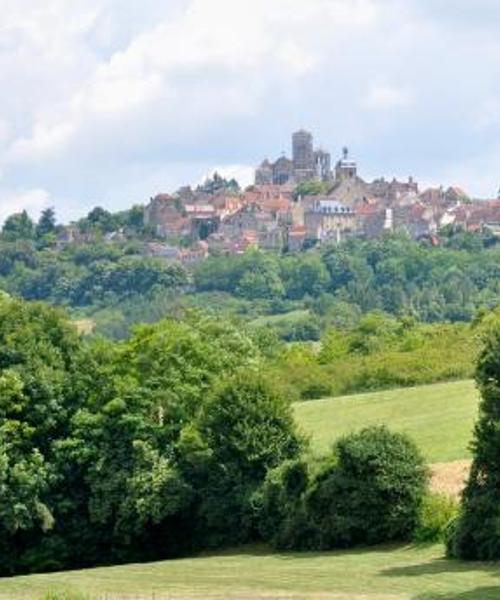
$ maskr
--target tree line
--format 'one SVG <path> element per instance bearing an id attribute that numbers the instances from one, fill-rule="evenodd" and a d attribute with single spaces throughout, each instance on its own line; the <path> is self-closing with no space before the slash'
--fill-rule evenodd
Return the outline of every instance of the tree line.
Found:
<path id="1" fill-rule="evenodd" d="M 263 339 L 222 320 L 195 314 L 139 327 L 131 338 L 122 342 L 82 340 L 62 313 L 45 305 L 5 297 L 0 300 L 0 540 L 1 574 L 57 569 L 178 556 L 198 550 L 263 540 L 279 546 L 318 548 L 409 538 L 416 525 L 426 483 L 426 468 L 418 452 L 410 440 L 382 429 L 368 430 L 339 442 L 326 463 L 309 463 L 308 443 L 295 424 L 289 400 L 281 387 L 261 373 L 266 351 Z M 335 501 L 335 517 L 324 514 L 324 507 Z M 369 458 L 381 452 L 379 465 Z M 388 509 L 387 496 L 395 503 Z"/>
<path id="2" fill-rule="evenodd" d="M 292 344 L 276 343 L 274 355 L 267 360 L 267 370 L 287 389 L 290 396 L 299 399 L 310 399 L 343 395 L 389 388 L 413 386 L 436 382 L 471 378 L 481 345 L 481 337 L 493 312 L 480 313 L 472 323 L 421 323 L 410 317 L 396 318 L 384 313 L 375 311 L 366 314 L 350 325 L 325 324 L 325 329 L 317 343 L 297 342 Z M 266 328 L 266 336 L 272 340 L 272 325 Z M 269 342 L 268 349 L 273 347 Z"/>
<path id="3" fill-rule="evenodd" d="M 222 256 L 209 259 L 200 265 L 193 275 L 198 292 L 215 291 L 226 292 L 240 298 L 253 301 L 265 300 L 274 304 L 278 310 L 281 303 L 302 301 L 319 313 L 335 309 L 342 302 L 363 313 L 379 309 L 394 315 L 410 315 L 427 322 L 444 321 L 470 321 L 478 309 L 497 306 L 500 293 L 500 248 L 492 237 L 464 233 L 443 237 L 443 244 L 439 247 L 414 241 L 403 235 L 390 235 L 377 240 L 351 239 L 338 246 L 330 246 L 300 254 L 279 256 L 271 253 L 252 251 L 242 256 Z"/>

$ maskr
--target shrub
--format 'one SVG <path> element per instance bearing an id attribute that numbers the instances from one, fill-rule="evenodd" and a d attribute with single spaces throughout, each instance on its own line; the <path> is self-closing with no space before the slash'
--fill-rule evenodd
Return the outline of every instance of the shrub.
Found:
<path id="1" fill-rule="evenodd" d="M 457 515 L 458 511 L 458 504 L 454 499 L 447 495 L 434 493 L 429 493 L 424 497 L 421 508 L 419 517 L 419 521 L 413 537 L 414 541 L 418 543 L 431 543 L 444 541 L 450 524 Z"/>
<path id="2" fill-rule="evenodd" d="M 287 342 L 314 341 L 318 341 L 321 336 L 320 323 L 315 317 L 305 316 L 299 319 L 278 321 L 273 327 L 281 339 Z"/>
<path id="3" fill-rule="evenodd" d="M 252 497 L 264 480 L 268 470 L 276 467 L 284 461 L 299 456 L 304 446 L 304 441 L 297 430 L 291 407 L 278 388 L 257 373 L 249 370 L 229 378 L 223 379 L 206 400 L 197 421 L 197 432 L 207 451 L 207 458 L 201 471 L 191 483 L 197 492 L 198 537 L 203 540 L 203 545 L 213 546 L 251 541 L 253 530 Z"/>
<path id="4" fill-rule="evenodd" d="M 418 524 L 427 481 L 427 471 L 415 444 L 404 435 L 391 433 L 383 427 L 374 427 L 345 437 L 336 444 L 331 455 L 320 464 L 308 467 L 300 460 L 287 462 L 269 473 L 257 495 L 255 505 L 258 513 L 260 533 L 275 547 L 286 549 L 305 549 L 318 550 L 410 539 Z"/>
<path id="5" fill-rule="evenodd" d="M 269 370 L 271 375 L 287 392 L 290 397 L 295 400 L 294 395 L 301 399 L 310 399 L 331 396 L 336 391 L 332 377 L 318 364 L 314 350 L 309 345 L 297 344 L 286 349 Z"/>
<path id="6" fill-rule="evenodd" d="M 303 498 L 309 484 L 309 467 L 303 458 L 285 461 L 282 465 L 268 472 L 265 481 L 253 498 L 253 505 L 257 515 L 258 528 L 261 534 L 273 547 L 281 549 L 293 549 L 305 546 L 310 535 L 307 517 L 304 507 Z"/>
<path id="7" fill-rule="evenodd" d="M 321 469 L 313 481 L 306 499 L 306 509 L 315 533 L 311 544 L 316 548 L 348 547 L 359 544 L 373 544 L 397 540 L 410 540 L 417 525 L 427 481 L 427 469 L 415 444 L 406 435 L 390 432 L 384 427 L 371 427 L 345 437 L 336 443 L 332 459 Z"/>
<path id="8" fill-rule="evenodd" d="M 278 378 L 293 385 L 302 399 L 351 394 L 373 390 L 413 386 L 435 382 L 469 378 L 473 375 L 473 368 L 479 349 L 477 336 L 470 326 L 461 324 L 429 325 L 412 323 L 410 319 L 394 320 L 388 319 L 387 332 L 380 324 L 387 322 L 380 315 L 367 315 L 359 326 L 349 331 L 330 329 L 323 338 L 320 345 L 309 345 L 301 344 L 299 350 L 295 346 L 274 360 L 273 369 Z M 455 349 L 451 354 L 449 348 Z"/>

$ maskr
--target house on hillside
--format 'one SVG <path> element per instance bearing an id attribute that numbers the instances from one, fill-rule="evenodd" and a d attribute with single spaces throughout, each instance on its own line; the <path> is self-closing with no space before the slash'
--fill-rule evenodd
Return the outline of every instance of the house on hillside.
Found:
<path id="1" fill-rule="evenodd" d="M 346 235 L 354 233 L 356 227 L 356 220 L 354 211 L 341 203 L 328 197 L 317 197 L 314 201 L 308 205 L 304 213 L 304 221 L 308 239 L 320 241 L 335 240 L 338 244 Z"/>
<path id="2" fill-rule="evenodd" d="M 159 237 L 177 236 L 181 237 L 190 234 L 191 227 L 189 219 L 184 215 L 182 202 L 177 198 L 168 194 L 159 194 L 151 199 L 149 204 L 144 208 L 144 221 L 145 225 L 151 227 Z"/>
<path id="3" fill-rule="evenodd" d="M 383 234 L 385 221 L 385 210 L 383 202 L 379 199 L 375 198 L 365 198 L 365 200 L 355 208 L 355 218 L 356 224 L 355 228 L 357 235 L 371 239 L 378 237 Z"/>

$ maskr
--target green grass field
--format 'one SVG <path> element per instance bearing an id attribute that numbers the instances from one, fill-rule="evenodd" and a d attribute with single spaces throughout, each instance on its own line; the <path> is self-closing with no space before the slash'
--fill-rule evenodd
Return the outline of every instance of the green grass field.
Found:
<path id="1" fill-rule="evenodd" d="M 70 572 L 52 575 L 37 575 L 0 581 L 0 598 L 4 600 L 39 599 L 48 589 L 73 588 L 87 593 L 90 597 L 111 600 L 137 600 L 224 599 L 253 600 L 265 599 L 326 600 L 496 600 L 500 597 L 500 568 L 495 565 L 461 563 L 442 559 L 442 549 L 438 546 L 417 548 L 413 547 L 383 548 L 315 554 L 271 554 L 259 548 L 204 557 Z"/>
<path id="2" fill-rule="evenodd" d="M 446 462 L 469 457 L 468 445 L 470 441 L 473 424 L 477 414 L 478 394 L 473 381 L 460 381 L 357 395 L 302 402 L 295 405 L 296 415 L 302 427 L 311 437 L 313 451 L 318 455 L 327 451 L 335 439 L 342 435 L 371 424 L 386 424 L 391 430 L 406 432 L 415 440 L 429 462 Z"/>

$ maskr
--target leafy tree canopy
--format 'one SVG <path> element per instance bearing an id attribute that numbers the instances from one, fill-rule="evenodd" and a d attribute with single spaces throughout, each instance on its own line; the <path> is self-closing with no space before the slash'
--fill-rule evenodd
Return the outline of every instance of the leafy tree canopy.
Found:
<path id="1" fill-rule="evenodd" d="M 34 232 L 34 224 L 26 211 L 22 211 L 22 212 L 11 215 L 4 222 L 2 229 L 2 238 L 8 241 L 27 240 L 33 238 Z"/>
<path id="2" fill-rule="evenodd" d="M 497 560 L 500 556 L 500 394 L 500 320 L 497 315 L 486 323 L 485 346 L 479 360 L 476 375 L 476 380 L 482 396 L 479 418 L 475 428 L 473 446 L 473 461 L 469 479 L 463 495 L 461 514 L 450 529 L 447 547 L 450 554 L 464 559 L 487 560 Z"/>

